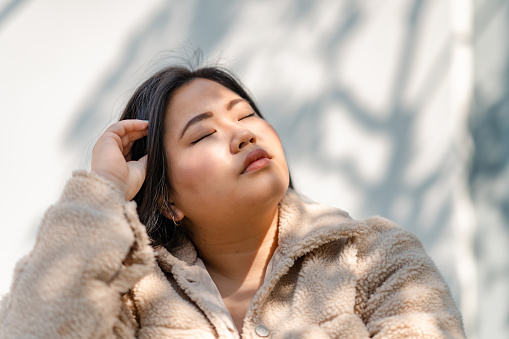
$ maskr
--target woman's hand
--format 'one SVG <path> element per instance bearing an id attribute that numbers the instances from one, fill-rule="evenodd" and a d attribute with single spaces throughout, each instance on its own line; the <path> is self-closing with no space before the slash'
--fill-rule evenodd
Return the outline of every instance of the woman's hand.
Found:
<path id="1" fill-rule="evenodd" d="M 110 126 L 99 138 L 96 143 L 92 152 L 91 171 L 114 183 L 118 188 L 122 190 L 127 201 L 132 200 L 141 188 L 146 176 L 147 154 L 137 161 L 131 161 L 131 149 L 134 141 L 147 135 L 148 129 L 148 121 L 138 120 L 122 120 Z"/>

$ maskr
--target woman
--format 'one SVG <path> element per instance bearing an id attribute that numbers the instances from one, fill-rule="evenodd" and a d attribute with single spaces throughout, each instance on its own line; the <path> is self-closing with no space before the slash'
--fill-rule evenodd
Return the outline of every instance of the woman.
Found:
<path id="1" fill-rule="evenodd" d="M 45 215 L 33 251 L 17 265 L 11 292 L 2 302 L 0 338 L 42 337 L 47 338 L 178 338 L 183 337 L 220 338 L 307 338 L 464 337 L 461 317 L 443 279 L 415 236 L 379 216 L 358 222 L 340 210 L 304 201 L 292 190 L 286 161 L 278 134 L 262 117 L 253 101 L 235 78 L 221 68 L 211 67 L 193 71 L 180 67 L 169 67 L 156 74 L 140 86 L 127 105 L 120 121 L 106 130 L 93 149 L 91 172 L 77 171 L 67 184 L 60 199 Z"/>

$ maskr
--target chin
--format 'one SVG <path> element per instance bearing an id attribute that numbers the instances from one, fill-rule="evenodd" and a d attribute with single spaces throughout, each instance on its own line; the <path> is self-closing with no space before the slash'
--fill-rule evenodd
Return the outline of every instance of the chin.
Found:
<path id="1" fill-rule="evenodd" d="M 277 176 L 268 176 L 262 180 L 258 180 L 254 183 L 254 187 L 243 192 L 244 197 L 246 195 L 251 204 L 260 204 L 267 205 L 278 204 L 287 191 L 289 183 L 289 177 Z"/>

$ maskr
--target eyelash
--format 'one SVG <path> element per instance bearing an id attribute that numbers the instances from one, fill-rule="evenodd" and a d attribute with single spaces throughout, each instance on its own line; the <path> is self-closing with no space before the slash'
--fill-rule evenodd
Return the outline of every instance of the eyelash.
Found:
<path id="1" fill-rule="evenodd" d="M 203 139 L 213 134 L 214 133 L 216 132 L 212 132 L 212 133 L 207 134 L 192 142 L 190 143 L 193 144 L 193 145 L 197 143 Z"/>
<path id="2" fill-rule="evenodd" d="M 241 120 L 251 117 L 255 116 L 255 114 L 253 111 L 252 113 L 238 120 Z"/>
<path id="3" fill-rule="evenodd" d="M 192 142 L 191 141 L 191 145 L 192 143 L 193 145 L 197 143 L 203 139 L 213 134 L 214 133 L 215 133 L 215 131 L 213 132 L 208 134 L 207 134 Z M 254 112 L 250 114 L 238 120 L 243 120 L 247 118 L 255 116 L 255 114 Z"/>

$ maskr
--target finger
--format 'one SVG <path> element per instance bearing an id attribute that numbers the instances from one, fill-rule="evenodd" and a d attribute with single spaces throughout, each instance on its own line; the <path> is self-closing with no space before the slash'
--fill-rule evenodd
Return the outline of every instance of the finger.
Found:
<path id="1" fill-rule="evenodd" d="M 113 124 L 107 128 L 105 132 L 111 132 L 116 134 L 121 137 L 122 137 L 128 133 L 135 131 L 143 130 L 148 128 L 148 121 L 144 120 L 130 119 L 122 120 Z"/>
<path id="2" fill-rule="evenodd" d="M 116 133 L 110 132 L 106 132 L 101 135 L 97 141 L 94 146 L 93 152 L 94 152 L 99 148 L 103 149 L 107 145 L 116 144 L 116 147 L 117 145 L 119 149 L 122 149 L 122 143 L 121 139 Z"/>
<path id="3" fill-rule="evenodd" d="M 123 155 L 126 159 L 128 161 L 130 161 L 132 159 L 131 154 L 131 150 L 134 143 L 134 142 L 135 141 L 131 142 L 125 146 L 124 147 L 122 151 Z"/>
<path id="4" fill-rule="evenodd" d="M 123 155 L 128 161 L 132 159 L 131 157 L 131 153 L 132 147 L 133 146 L 135 141 L 131 141 L 130 143 L 125 146 L 124 146 L 122 151 Z M 129 159 L 126 158 L 129 157 Z"/>
<path id="5" fill-rule="evenodd" d="M 132 140 L 136 140 L 148 134 L 148 121 L 138 120 L 124 120 L 116 123 L 107 128 L 106 130 L 100 138 L 107 139 L 111 138 L 115 140 L 119 148 L 122 150 L 124 146 Z"/>
<path id="6" fill-rule="evenodd" d="M 132 161 L 128 162 L 131 180 L 132 184 L 130 186 L 133 190 L 127 195 L 129 195 L 128 199 L 131 200 L 137 193 L 143 184 L 146 176 L 147 160 L 147 154 L 137 161 Z"/>
<path id="7" fill-rule="evenodd" d="M 138 164 L 139 163 L 141 167 L 144 172 L 144 176 L 145 178 L 147 165 L 148 155 L 144 155 L 143 157 L 138 160 Z"/>
<path id="8" fill-rule="evenodd" d="M 130 170 L 133 176 L 139 178 L 143 181 L 146 175 L 147 160 L 148 156 L 146 155 L 136 161 L 129 161 L 128 164 Z M 141 183 L 140 186 L 141 188 Z"/>
<path id="9" fill-rule="evenodd" d="M 132 131 L 128 133 L 121 137 L 122 146 L 125 147 L 129 144 L 136 140 L 137 140 L 147 135 L 148 133 L 148 129 L 146 129 L 142 130 Z"/>

